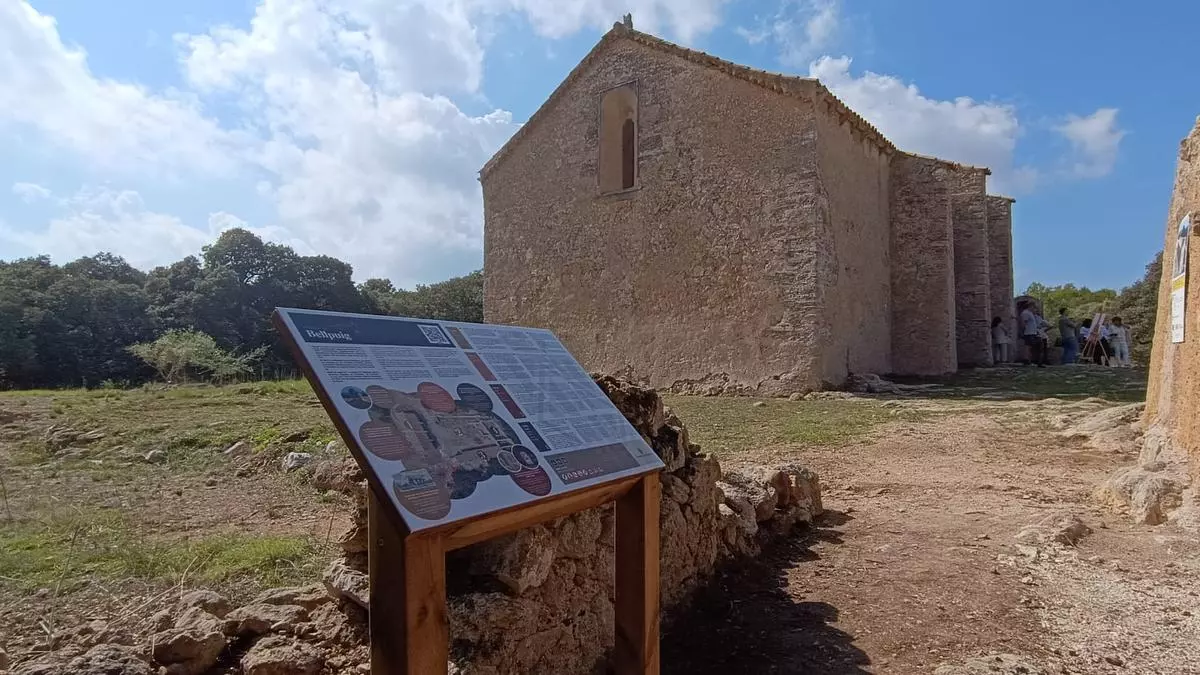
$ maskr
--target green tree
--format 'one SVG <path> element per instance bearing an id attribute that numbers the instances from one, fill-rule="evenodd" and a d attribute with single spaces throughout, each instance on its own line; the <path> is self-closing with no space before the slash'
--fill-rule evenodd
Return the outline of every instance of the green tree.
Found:
<path id="1" fill-rule="evenodd" d="M 372 278 L 359 285 L 358 290 L 367 305 L 368 311 L 379 313 L 389 313 L 393 298 L 398 291 L 390 280 L 381 278 Z"/>
<path id="2" fill-rule="evenodd" d="M 199 254 L 144 273 L 111 253 L 99 253 L 58 266 L 46 256 L 0 262 L 0 387 L 95 386 L 106 380 L 136 382 L 152 377 L 152 370 L 126 346 L 150 344 L 154 336 L 172 332 L 201 333 L 221 352 L 201 350 L 210 357 L 203 369 L 198 362 L 185 367 L 218 379 L 235 377 L 256 361 L 266 375 L 294 374 L 295 366 L 270 322 L 271 312 L 278 306 L 353 312 L 365 311 L 465 321 L 483 321 L 483 278 L 481 272 L 401 291 L 386 279 L 371 279 L 356 288 L 351 265 L 326 255 L 301 256 L 287 246 L 267 242 L 245 229 L 226 230 Z"/>
<path id="3" fill-rule="evenodd" d="M 470 274 L 429 285 L 419 285 L 413 290 L 400 290 L 393 295 L 387 310 L 392 315 L 469 322 L 483 322 L 483 300 L 484 292 L 482 271 L 477 271 Z"/>
<path id="4" fill-rule="evenodd" d="M 1157 315 L 1158 295 L 1162 271 L 1162 252 L 1160 251 L 1146 267 L 1142 278 L 1121 290 L 1112 309 L 1114 315 L 1121 316 L 1123 323 L 1129 326 L 1132 339 L 1130 349 L 1132 358 L 1139 363 L 1148 363 L 1153 340 Z"/>
<path id="5" fill-rule="evenodd" d="M 1037 298 L 1042 304 L 1046 318 L 1053 323 L 1061 308 L 1066 308 L 1069 315 L 1078 321 L 1092 316 L 1102 310 L 1110 314 L 1117 296 L 1116 290 L 1108 289 L 1093 290 L 1087 287 L 1078 287 L 1073 284 L 1050 286 L 1035 282 L 1028 287 L 1024 294 Z"/>
<path id="6" fill-rule="evenodd" d="M 186 330 L 170 330 L 152 342 L 135 344 L 127 348 L 129 352 L 144 361 L 154 369 L 165 382 L 187 382 L 189 375 L 206 374 L 213 379 L 223 381 L 251 372 L 253 365 L 265 353 L 265 347 L 238 356 L 220 348 L 212 337 L 198 331 Z"/>
<path id="7" fill-rule="evenodd" d="M 4 328 L 0 332 L 0 370 L 4 371 L 4 386 L 96 385 L 105 380 L 123 380 L 137 377 L 140 365 L 124 350 L 124 346 L 154 335 L 142 286 L 143 274 L 118 257 L 108 254 L 99 254 L 58 267 L 43 257 L 0 263 L 0 310 L 4 315 Z"/>

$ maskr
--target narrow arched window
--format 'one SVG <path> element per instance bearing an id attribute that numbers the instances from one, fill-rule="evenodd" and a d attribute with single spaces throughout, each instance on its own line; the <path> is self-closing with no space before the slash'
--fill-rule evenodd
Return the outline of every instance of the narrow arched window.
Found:
<path id="1" fill-rule="evenodd" d="M 602 194 L 632 189 L 638 186 L 637 137 L 637 92 L 635 83 L 630 83 L 605 92 L 600 101 L 600 117 L 598 183 Z"/>
<path id="2" fill-rule="evenodd" d="M 622 131 L 622 189 L 634 188 L 636 168 L 635 144 L 636 132 L 634 119 L 626 119 L 623 124 Z"/>

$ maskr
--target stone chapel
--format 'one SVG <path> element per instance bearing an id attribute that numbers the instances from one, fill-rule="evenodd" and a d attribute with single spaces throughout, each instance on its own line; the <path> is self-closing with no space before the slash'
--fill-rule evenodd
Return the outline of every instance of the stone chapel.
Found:
<path id="1" fill-rule="evenodd" d="M 545 327 L 554 331 L 589 370 L 632 373 L 656 387 L 711 393 L 724 391 L 773 395 L 838 386 L 852 373 L 934 375 L 991 363 L 990 322 L 998 315 L 1015 337 L 1010 198 L 986 194 L 987 169 L 903 152 L 816 80 L 755 70 L 684 48 L 617 23 L 481 171 L 485 218 L 485 315 L 488 322 Z"/>

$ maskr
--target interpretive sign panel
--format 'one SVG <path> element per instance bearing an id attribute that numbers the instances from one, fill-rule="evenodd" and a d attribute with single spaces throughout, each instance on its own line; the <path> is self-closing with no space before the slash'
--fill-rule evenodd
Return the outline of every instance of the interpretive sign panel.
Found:
<path id="1" fill-rule="evenodd" d="M 550 330 L 281 308 L 276 312 L 297 346 L 299 356 L 354 438 L 362 457 L 387 491 L 411 531 L 419 531 L 537 500 L 661 469 L 662 462 Z"/>
<path id="2" fill-rule="evenodd" d="M 1189 249 L 1189 241 L 1192 226 L 1191 216 L 1187 215 L 1179 223 L 1174 251 L 1174 260 L 1171 291 L 1171 320 L 1172 342 L 1177 343 L 1183 342 L 1185 338 L 1186 286 L 1187 282 Z"/>

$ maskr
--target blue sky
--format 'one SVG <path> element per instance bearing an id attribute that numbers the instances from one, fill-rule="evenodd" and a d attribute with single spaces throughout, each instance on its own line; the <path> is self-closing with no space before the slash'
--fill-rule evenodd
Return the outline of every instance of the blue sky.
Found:
<path id="1" fill-rule="evenodd" d="M 385 276 L 404 286 L 468 272 L 481 264 L 482 215 L 476 170 L 538 106 L 614 20 L 631 10 L 636 27 L 740 63 L 820 79 L 904 149 L 992 167 L 992 189 L 1016 197 L 1014 224 L 1017 285 L 1035 281 L 1117 287 L 1131 283 L 1161 246 L 1179 142 L 1200 112 L 1192 49 L 1182 28 L 1200 21 L 1200 5 L 1082 1 L 996 3 L 876 0 L 139 0 L 0 0 L 0 260 L 47 252 L 59 263 L 104 249 L 146 268 L 195 253 L 224 229 L 241 225 L 305 253 L 329 253 L 354 264 L 357 277 Z"/>

